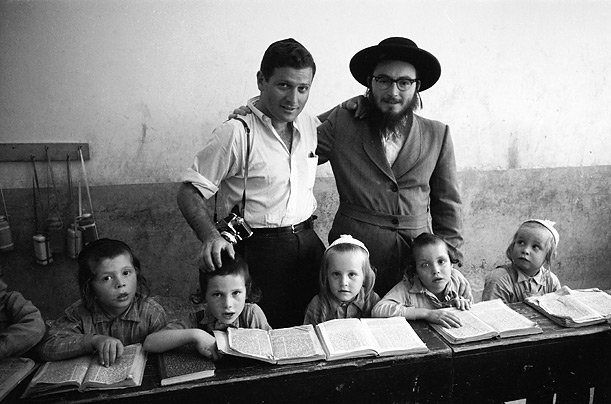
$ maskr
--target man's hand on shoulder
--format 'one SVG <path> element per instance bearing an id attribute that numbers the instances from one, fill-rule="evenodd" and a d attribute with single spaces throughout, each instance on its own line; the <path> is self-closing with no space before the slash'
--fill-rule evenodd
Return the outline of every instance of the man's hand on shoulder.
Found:
<path id="1" fill-rule="evenodd" d="M 340 107 L 354 112 L 355 118 L 359 119 L 363 119 L 368 115 L 370 107 L 368 99 L 362 95 L 357 96 L 345 101 L 340 104 Z"/>
<path id="2" fill-rule="evenodd" d="M 247 106 L 241 106 L 233 111 L 228 117 L 228 119 L 232 119 L 236 118 L 240 116 L 245 116 L 248 114 L 252 113 L 251 109 Z"/>
<path id="3" fill-rule="evenodd" d="M 224 249 L 231 258 L 235 258 L 235 252 L 231 243 L 230 243 L 217 233 L 217 234 L 208 239 L 203 241 L 198 256 L 198 264 L 200 268 L 205 271 L 213 271 L 222 266 L 221 253 Z"/>

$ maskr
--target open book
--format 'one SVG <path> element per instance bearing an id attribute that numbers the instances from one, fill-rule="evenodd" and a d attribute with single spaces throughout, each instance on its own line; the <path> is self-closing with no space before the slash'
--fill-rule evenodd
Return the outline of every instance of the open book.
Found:
<path id="1" fill-rule="evenodd" d="M 368 318 L 358 319 L 354 318 L 330 320 L 317 325 L 316 330 L 325 351 L 327 360 L 333 360 L 369 356 L 387 356 L 414 353 L 423 353 L 429 350 L 404 317 L 392 317 L 390 318 Z"/>
<path id="2" fill-rule="evenodd" d="M 106 367 L 99 365 L 97 356 L 84 356 L 66 360 L 49 362 L 44 363 L 35 375 L 27 387 L 23 397 L 61 392 L 76 389 L 83 391 L 90 389 L 113 389 L 140 386 L 142 381 L 146 359 L 146 353 L 140 344 L 125 346 L 123 354 L 112 366 Z"/>
<path id="3" fill-rule="evenodd" d="M 35 367 L 35 363 L 32 359 L 17 357 L 8 358 L 0 359 L 0 401 L 2 401 L 26 376 L 32 372 Z"/>
<path id="4" fill-rule="evenodd" d="M 461 310 L 454 308 L 447 308 L 439 310 L 450 311 L 460 319 L 462 326 L 447 328 L 437 324 L 430 325 L 448 341 L 454 344 L 458 344 L 487 339 L 497 337 L 501 338 L 533 334 L 542 333 L 542 329 L 534 322 L 510 308 L 500 299 L 479 302 L 473 305 L 470 310 Z"/>
<path id="5" fill-rule="evenodd" d="M 564 286 L 557 291 L 540 296 L 533 296 L 526 299 L 524 302 L 533 307 L 558 324 L 567 327 L 579 327 L 609 321 L 611 318 L 611 297 L 605 292 L 595 288 L 589 289 L 573 290 L 566 286 Z"/>
<path id="6" fill-rule="evenodd" d="M 318 324 L 315 329 L 312 325 L 306 325 L 268 331 L 253 329 L 228 329 L 227 333 L 220 331 L 214 331 L 218 349 L 224 353 L 257 359 L 276 364 L 296 363 L 319 360 L 332 360 L 349 358 L 427 352 L 428 348 L 417 335 L 406 320 L 401 317 L 380 319 L 344 319 L 332 320 Z"/>
<path id="7" fill-rule="evenodd" d="M 283 364 L 296 363 L 320 360 L 325 358 L 325 354 L 315 333 L 312 324 L 287 328 L 277 329 L 268 331 L 259 329 L 237 328 L 228 328 L 226 332 L 214 330 L 217 347 L 222 353 L 256 359 L 275 364 Z"/>
<path id="8" fill-rule="evenodd" d="M 161 377 L 161 386 L 165 386 L 214 376 L 215 370 L 214 362 L 198 353 L 193 344 L 188 344 L 158 355 L 159 372 Z"/>

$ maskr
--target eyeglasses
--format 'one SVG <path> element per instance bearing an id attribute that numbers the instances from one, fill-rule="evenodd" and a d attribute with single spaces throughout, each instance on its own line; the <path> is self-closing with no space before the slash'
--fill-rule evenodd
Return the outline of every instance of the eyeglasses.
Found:
<path id="1" fill-rule="evenodd" d="M 406 77 L 402 77 L 398 79 L 394 80 L 387 76 L 382 75 L 380 76 L 372 76 L 372 78 L 377 84 L 381 90 L 385 90 L 390 88 L 392 84 L 396 83 L 399 90 L 404 91 L 408 90 L 414 83 L 420 81 L 417 79 L 413 79 Z"/>

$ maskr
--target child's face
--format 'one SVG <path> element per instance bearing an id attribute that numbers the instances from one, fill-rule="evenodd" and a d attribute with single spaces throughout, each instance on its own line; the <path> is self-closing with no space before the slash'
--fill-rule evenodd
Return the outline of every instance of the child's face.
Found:
<path id="1" fill-rule="evenodd" d="M 336 252 L 330 254 L 327 258 L 328 261 L 327 274 L 328 285 L 331 292 L 336 298 L 342 302 L 348 302 L 354 299 L 362 288 L 364 277 L 362 269 L 363 261 L 363 254 L 352 252 Z"/>
<path id="2" fill-rule="evenodd" d="M 532 276 L 536 275 L 541 267 L 544 263 L 547 254 L 546 247 L 551 234 L 547 229 L 535 227 L 522 227 L 517 230 L 516 238 L 511 251 L 511 259 L 514 265 L 528 276 Z"/>
<path id="3" fill-rule="evenodd" d="M 94 278 L 91 282 L 92 289 L 99 303 L 105 311 L 112 315 L 117 316 L 123 313 L 131 304 L 135 296 L 137 289 L 137 274 L 129 255 L 123 254 L 114 258 L 106 259 L 100 262 L 95 269 L 96 274 Z"/>
<path id="4" fill-rule="evenodd" d="M 246 298 L 246 291 L 245 280 L 241 274 L 232 275 L 214 276 L 209 279 L 205 297 L 209 309 L 215 318 L 224 324 L 231 324 L 236 321 L 243 310 Z"/>
<path id="5" fill-rule="evenodd" d="M 439 242 L 431 245 L 427 245 L 414 251 L 414 255 L 417 274 L 423 286 L 435 295 L 441 294 L 445 289 L 450 280 L 452 265 L 446 247 L 443 243 Z"/>

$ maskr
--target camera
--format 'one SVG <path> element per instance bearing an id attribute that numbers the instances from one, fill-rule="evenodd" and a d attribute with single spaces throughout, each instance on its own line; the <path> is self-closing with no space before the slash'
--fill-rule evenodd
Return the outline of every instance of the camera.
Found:
<path id="1" fill-rule="evenodd" d="M 216 227 L 222 237 L 230 243 L 235 244 L 240 241 L 252 236 L 253 232 L 249 225 L 246 223 L 245 219 L 239 216 L 234 213 L 230 213 L 228 216 L 216 223 Z"/>

